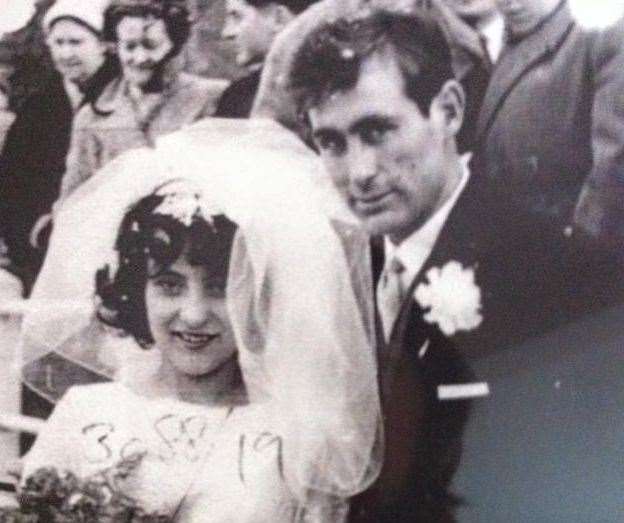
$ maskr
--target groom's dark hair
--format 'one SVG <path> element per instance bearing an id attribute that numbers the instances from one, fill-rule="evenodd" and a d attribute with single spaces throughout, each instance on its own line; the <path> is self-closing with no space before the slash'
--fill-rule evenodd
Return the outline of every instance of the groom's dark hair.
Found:
<path id="1" fill-rule="evenodd" d="M 285 7 L 295 15 L 299 14 L 306 10 L 309 6 L 317 2 L 319 0 L 243 0 L 248 4 L 256 8 L 262 8 L 271 4 L 281 5 Z"/>
<path id="2" fill-rule="evenodd" d="M 289 85 L 294 95 L 300 113 L 305 114 L 310 108 L 320 104 L 335 92 L 351 90 L 359 79 L 361 64 L 374 53 L 389 49 L 393 50 L 405 83 L 406 95 L 415 102 L 424 115 L 428 115 L 430 104 L 447 80 L 454 78 L 450 47 L 437 15 L 429 10 L 423 9 L 412 15 L 394 13 L 381 10 L 363 18 L 352 20 L 341 19 L 321 26 L 308 36 L 295 56 L 289 78 Z"/>

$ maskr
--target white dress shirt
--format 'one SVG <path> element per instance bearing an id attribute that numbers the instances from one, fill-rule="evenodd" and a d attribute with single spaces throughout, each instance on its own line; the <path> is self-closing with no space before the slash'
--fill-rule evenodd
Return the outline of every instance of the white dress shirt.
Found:
<path id="1" fill-rule="evenodd" d="M 493 65 L 497 62 L 503 47 L 505 30 L 504 25 L 504 18 L 499 14 L 496 15 L 487 19 L 483 23 L 478 23 L 476 29 L 483 39 L 490 59 Z"/>
<path id="2" fill-rule="evenodd" d="M 450 213 L 464 189 L 470 176 L 469 162 L 472 154 L 466 154 L 461 157 L 462 169 L 462 174 L 459 184 L 449 199 L 431 216 L 427 222 L 398 245 L 394 245 L 386 236 L 384 239 L 386 260 L 394 257 L 398 258 L 405 268 L 401 275 L 402 286 L 405 291 L 421 269 L 430 255 L 442 229 Z"/>

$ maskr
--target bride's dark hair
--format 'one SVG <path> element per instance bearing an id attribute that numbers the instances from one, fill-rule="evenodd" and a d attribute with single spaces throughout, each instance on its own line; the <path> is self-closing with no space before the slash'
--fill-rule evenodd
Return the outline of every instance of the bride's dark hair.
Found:
<path id="1" fill-rule="evenodd" d="M 122 222 L 115 247 L 118 253 L 118 269 L 112 277 L 108 265 L 96 272 L 96 292 L 100 299 L 97 316 L 103 323 L 123 330 L 134 337 L 141 346 L 148 347 L 153 341 L 148 322 L 145 301 L 146 281 L 159 275 L 184 254 L 190 265 L 201 265 L 206 267 L 208 273 L 222 280 L 224 288 L 226 284 L 231 250 L 237 226 L 223 215 L 213 216 L 209 222 L 201 216 L 193 217 L 191 224 L 187 226 L 171 216 L 154 212 L 164 199 L 164 195 L 152 194 L 139 201 L 125 216 Z"/>

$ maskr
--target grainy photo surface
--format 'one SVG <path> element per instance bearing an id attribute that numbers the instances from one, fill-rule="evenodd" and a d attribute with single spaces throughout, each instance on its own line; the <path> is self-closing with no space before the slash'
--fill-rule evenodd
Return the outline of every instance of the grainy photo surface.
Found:
<path id="1" fill-rule="evenodd" d="M 624 518 L 624 231 L 624 2 L 609 0 L 0 0 L 0 523 L 360 523 L 621 522 Z"/>

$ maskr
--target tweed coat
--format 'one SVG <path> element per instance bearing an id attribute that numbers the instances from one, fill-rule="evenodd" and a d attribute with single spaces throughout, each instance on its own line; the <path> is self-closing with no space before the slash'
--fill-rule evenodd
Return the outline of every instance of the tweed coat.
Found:
<path id="1" fill-rule="evenodd" d="M 212 116 L 221 93 L 227 85 L 227 81 L 206 79 L 185 73 L 179 71 L 173 78 L 163 94 L 164 99 L 158 110 L 145 121 L 137 117 L 137 112 L 128 94 L 127 87 L 123 79 L 118 79 L 109 84 L 95 103 L 84 107 L 76 116 L 73 127 L 72 139 L 67 161 L 67 169 L 62 180 L 59 202 L 63 200 L 79 185 L 94 174 L 99 168 L 126 150 L 150 144 L 157 137 L 171 132 L 202 118 Z"/>
<path id="2" fill-rule="evenodd" d="M 611 238 L 624 230 L 624 178 L 622 174 L 624 159 L 624 20 L 604 30 L 588 30 L 581 27 L 573 18 L 568 5 L 564 2 L 550 19 L 538 30 L 516 43 L 505 48 L 495 65 L 477 123 L 477 151 L 487 176 L 491 181 L 507 188 L 514 198 L 535 212 L 544 214 L 562 228 L 574 219 L 577 224 L 595 235 Z"/>

